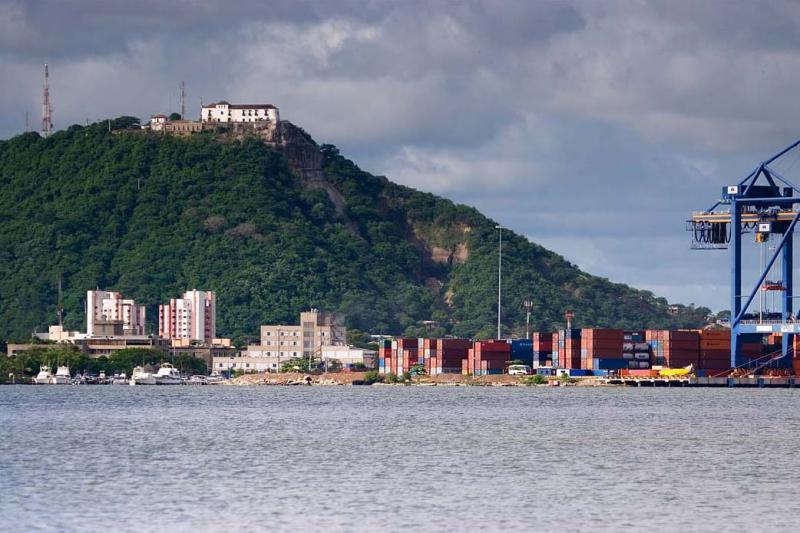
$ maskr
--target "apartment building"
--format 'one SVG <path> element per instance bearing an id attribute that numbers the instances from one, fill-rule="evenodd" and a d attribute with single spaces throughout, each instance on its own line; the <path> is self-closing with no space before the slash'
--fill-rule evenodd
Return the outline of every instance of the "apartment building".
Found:
<path id="1" fill-rule="evenodd" d="M 134 299 L 124 299 L 120 293 L 100 290 L 87 291 L 86 314 L 88 337 L 99 336 L 139 335 L 145 335 L 145 305 L 136 305 Z"/>
<path id="2" fill-rule="evenodd" d="M 284 359 L 295 357 L 307 357 L 312 356 L 319 357 L 321 346 L 342 346 L 346 344 L 346 329 L 341 318 L 329 313 L 315 309 L 300 314 L 300 325 L 261 325 L 260 344 L 248 346 L 247 355 L 254 357 L 274 357 Z"/>
<path id="3" fill-rule="evenodd" d="M 184 293 L 181 298 L 174 298 L 167 304 L 159 305 L 159 337 L 175 340 L 182 339 L 201 342 L 205 344 L 211 345 L 216 336 L 216 297 L 213 291 L 190 290 Z"/>

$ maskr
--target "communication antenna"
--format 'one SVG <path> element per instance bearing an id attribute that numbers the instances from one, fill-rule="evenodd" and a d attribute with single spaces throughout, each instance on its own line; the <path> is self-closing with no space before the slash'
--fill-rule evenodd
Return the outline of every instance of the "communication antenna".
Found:
<path id="1" fill-rule="evenodd" d="M 186 119 L 185 110 L 185 84 L 182 80 L 180 86 L 180 93 L 181 115 L 181 119 L 184 120 Z"/>
<path id="2" fill-rule="evenodd" d="M 29 116 L 29 112 L 27 110 L 25 113 L 25 133 L 28 133 L 30 130 Z"/>
<path id="3" fill-rule="evenodd" d="M 42 132 L 44 137 L 48 137 L 52 132 L 52 110 L 50 101 L 49 86 L 49 76 L 48 65 L 44 63 L 44 76 L 43 97 Z"/>

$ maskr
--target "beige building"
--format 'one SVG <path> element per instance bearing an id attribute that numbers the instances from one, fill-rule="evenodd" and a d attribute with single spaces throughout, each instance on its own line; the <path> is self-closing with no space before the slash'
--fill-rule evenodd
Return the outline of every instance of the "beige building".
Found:
<path id="1" fill-rule="evenodd" d="M 342 320 L 332 314 L 314 309 L 300 314 L 300 325 L 261 325 L 260 344 L 248 346 L 246 355 L 250 357 L 273 357 L 285 360 L 294 357 L 319 357 L 321 346 L 342 346 L 346 344 L 346 330 Z"/>

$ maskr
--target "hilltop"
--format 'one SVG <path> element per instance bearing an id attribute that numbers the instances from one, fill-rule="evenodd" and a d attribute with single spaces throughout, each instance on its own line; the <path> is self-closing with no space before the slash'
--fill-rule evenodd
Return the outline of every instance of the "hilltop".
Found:
<path id="1" fill-rule="evenodd" d="M 106 123 L 72 127 L 44 139 L 32 132 L 0 142 L 0 338 L 25 338 L 56 320 L 57 278 L 63 277 L 65 325 L 74 330 L 83 328 L 85 291 L 97 287 L 117 290 L 148 305 L 148 328 L 156 329 L 156 305 L 193 287 L 218 291 L 218 332 L 237 338 L 257 336 L 259 324 L 294 320 L 300 310 L 314 306 L 345 314 L 348 327 L 373 332 L 416 335 L 424 332 L 423 320 L 440 324 L 432 334 L 492 336 L 496 320 L 496 223 L 474 209 L 367 174 L 330 144 L 318 146 L 304 130 L 287 122 L 280 141 L 267 143 L 258 136 L 221 131 L 177 137 L 124 129 L 136 124 L 134 119 L 123 117 L 112 122 L 116 132 L 108 133 Z M 587 274 L 558 255 L 509 231 L 504 234 L 504 324 L 507 332 L 524 332 L 524 298 L 534 299 L 533 328 L 551 329 L 561 324 L 564 309 L 576 311 L 576 325 L 639 328 L 700 326 L 708 309 L 679 306 L 678 315 L 669 315 L 669 302 L 650 293 Z"/>

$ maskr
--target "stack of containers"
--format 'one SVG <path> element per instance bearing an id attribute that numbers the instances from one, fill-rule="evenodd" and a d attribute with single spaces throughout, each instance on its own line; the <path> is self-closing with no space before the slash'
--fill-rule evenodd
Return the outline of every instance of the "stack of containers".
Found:
<path id="1" fill-rule="evenodd" d="M 687 366 L 691 364 L 697 367 L 699 363 L 699 347 L 700 337 L 698 332 L 690 330 L 681 330 L 677 331 L 664 331 L 663 344 L 663 361 L 662 366 L 666 366 L 670 368 L 679 368 Z"/>
<path id="2" fill-rule="evenodd" d="M 436 347 L 437 339 L 422 339 L 422 359 L 426 374 L 431 375 L 433 370 L 437 367 L 437 354 Z"/>
<path id="3" fill-rule="evenodd" d="M 660 366 L 665 366 L 664 349 L 664 340 L 667 332 L 664 330 L 645 330 L 645 341 L 649 347 L 651 354 L 651 360 L 653 365 Z M 630 355 L 625 355 L 626 359 L 633 360 L 634 358 L 635 349 L 631 351 Z M 635 347 L 635 342 L 633 346 Z"/>
<path id="4" fill-rule="evenodd" d="M 537 332 L 532 334 L 532 347 L 533 365 L 535 368 L 542 367 L 548 367 L 552 366 L 553 339 L 554 335 L 553 333 L 543 333 Z"/>
<path id="5" fill-rule="evenodd" d="M 699 367 L 706 370 L 721 371 L 730 369 L 731 347 L 731 334 L 730 330 L 701 330 L 699 333 Z"/>
<path id="6" fill-rule="evenodd" d="M 388 374 L 387 363 L 391 365 L 392 351 L 392 340 L 381 340 L 378 344 L 378 369 L 380 374 Z"/>
<path id="7" fill-rule="evenodd" d="M 580 368 L 588 370 L 599 369 L 608 369 L 608 365 L 611 364 L 614 369 L 622 368 L 620 361 L 622 361 L 623 343 L 623 338 L 624 332 L 620 329 L 583 329 L 581 333 L 580 347 L 581 359 Z M 616 363 L 606 363 L 606 361 L 615 361 Z"/>
<path id="8" fill-rule="evenodd" d="M 652 355 L 652 365 L 663 366 L 670 368 L 678 368 L 687 366 L 691 364 L 697 367 L 699 363 L 699 342 L 700 338 L 698 332 L 693 330 L 680 330 L 676 331 L 666 330 L 646 330 L 645 337 L 651 349 Z"/>
<path id="9" fill-rule="evenodd" d="M 518 339 L 510 341 L 511 347 L 511 360 L 521 360 L 525 365 L 533 366 L 533 344 L 531 339 Z"/>
<path id="10" fill-rule="evenodd" d="M 501 340 L 494 340 L 492 341 L 479 341 L 474 343 L 473 347 L 469 351 L 467 361 L 467 373 L 474 375 L 502 374 L 505 370 L 510 359 L 511 350 L 511 346 L 508 342 Z"/>
<path id="11" fill-rule="evenodd" d="M 426 369 L 430 375 L 436 375 L 444 373 L 459 373 L 462 369 L 462 362 L 467 359 L 468 353 L 472 346 L 472 341 L 464 339 L 439 339 L 435 341 L 435 357 L 432 357 L 428 366 L 431 370 Z"/>
<path id="12" fill-rule="evenodd" d="M 419 358 L 419 351 L 420 339 L 414 338 L 401 338 L 393 341 L 392 346 L 393 355 L 391 365 L 387 367 L 387 373 L 392 373 L 399 375 L 409 371 L 412 366 L 418 364 Z"/>
<path id="13" fill-rule="evenodd" d="M 645 331 L 641 330 L 636 331 L 625 331 L 623 335 L 623 341 L 626 343 L 641 343 L 646 342 L 645 335 Z"/>
<path id="14" fill-rule="evenodd" d="M 581 366 L 581 330 L 577 329 L 561 330 L 558 333 L 558 367 L 568 369 L 579 369 Z"/>

